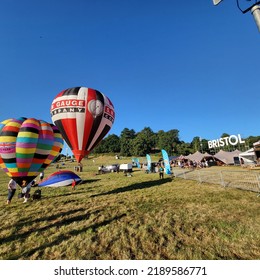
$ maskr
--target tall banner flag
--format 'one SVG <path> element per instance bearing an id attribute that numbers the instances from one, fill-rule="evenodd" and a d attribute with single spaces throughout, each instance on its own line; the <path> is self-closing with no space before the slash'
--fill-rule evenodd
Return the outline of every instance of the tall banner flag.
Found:
<path id="1" fill-rule="evenodd" d="M 150 174 L 151 170 L 151 158 L 149 154 L 146 154 L 147 164 L 147 170 Z"/>
<path id="2" fill-rule="evenodd" d="M 164 171 L 166 175 L 167 173 L 168 175 L 172 174 L 170 168 L 169 158 L 167 153 L 166 151 L 162 149 L 163 150 L 161 150 L 164 162 L 164 167 L 165 167 Z"/>
<path id="3" fill-rule="evenodd" d="M 139 169 L 141 166 L 138 158 L 134 158 L 133 157 L 132 162 L 134 162 Z"/>

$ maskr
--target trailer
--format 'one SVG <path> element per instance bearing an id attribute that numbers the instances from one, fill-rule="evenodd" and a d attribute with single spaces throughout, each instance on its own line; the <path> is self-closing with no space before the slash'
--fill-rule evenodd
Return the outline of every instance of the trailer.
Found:
<path id="1" fill-rule="evenodd" d="M 127 172 L 132 172 L 133 171 L 132 168 L 132 164 L 128 164 L 130 163 L 126 164 L 120 164 L 119 169 L 120 171 Z"/>

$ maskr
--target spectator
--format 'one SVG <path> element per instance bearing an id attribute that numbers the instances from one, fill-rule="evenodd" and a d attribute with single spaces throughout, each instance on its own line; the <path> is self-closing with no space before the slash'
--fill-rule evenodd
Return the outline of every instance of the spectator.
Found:
<path id="1" fill-rule="evenodd" d="M 5 203 L 10 204 L 13 197 L 16 191 L 17 184 L 16 183 L 13 179 L 11 179 L 8 184 L 8 195 L 7 202 Z"/>
<path id="2" fill-rule="evenodd" d="M 164 178 L 164 169 L 161 165 L 159 168 L 159 178 L 162 179 Z"/>
<path id="3" fill-rule="evenodd" d="M 41 172 L 40 175 L 40 181 L 42 181 L 44 177 L 44 172 Z"/>
<path id="4" fill-rule="evenodd" d="M 22 192 L 24 195 L 24 199 L 23 203 L 27 203 L 29 198 L 30 198 L 30 194 L 31 186 L 32 182 L 31 181 L 28 185 L 26 180 L 23 180 L 22 185 Z"/>

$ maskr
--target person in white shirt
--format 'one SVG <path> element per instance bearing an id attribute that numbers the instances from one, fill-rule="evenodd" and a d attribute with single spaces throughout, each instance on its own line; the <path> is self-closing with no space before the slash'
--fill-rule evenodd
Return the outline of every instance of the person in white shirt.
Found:
<path id="1" fill-rule="evenodd" d="M 12 179 L 11 179 L 8 184 L 8 193 L 7 202 L 5 203 L 10 204 L 13 197 L 16 191 L 17 186 L 16 182 Z"/>
<path id="2" fill-rule="evenodd" d="M 27 181 L 25 180 L 23 180 L 22 185 L 22 192 L 24 195 L 24 199 L 23 203 L 26 203 L 30 197 L 30 192 L 32 184 L 32 183 L 33 182 L 34 185 L 34 179 L 33 181 L 31 182 L 27 184 Z"/>
<path id="3" fill-rule="evenodd" d="M 42 181 L 44 177 L 44 172 L 41 172 L 39 177 L 40 181 Z"/>

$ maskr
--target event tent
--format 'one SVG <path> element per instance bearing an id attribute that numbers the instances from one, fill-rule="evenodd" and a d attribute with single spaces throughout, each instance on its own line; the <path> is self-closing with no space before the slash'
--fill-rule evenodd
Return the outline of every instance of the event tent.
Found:
<path id="1" fill-rule="evenodd" d="M 260 160 L 260 140 L 258 141 L 254 143 L 253 144 L 254 150 L 256 157 L 256 159 L 259 165 L 260 161 L 259 163 Z"/>
<path id="2" fill-rule="evenodd" d="M 255 153 L 254 148 L 252 148 L 248 150 L 239 154 L 239 158 L 242 158 L 244 160 L 244 164 L 254 164 L 256 160 L 256 156 Z"/>
<path id="3" fill-rule="evenodd" d="M 196 152 L 185 157 L 185 158 L 193 161 L 200 162 L 204 160 L 205 159 L 212 159 L 215 157 L 207 153 L 202 153 L 198 151 Z"/>
<path id="4" fill-rule="evenodd" d="M 239 159 L 239 153 L 240 155 L 241 151 L 237 150 L 231 152 L 220 150 L 219 152 L 214 155 L 214 157 L 228 165 L 232 164 L 236 164 L 236 159 Z"/>

